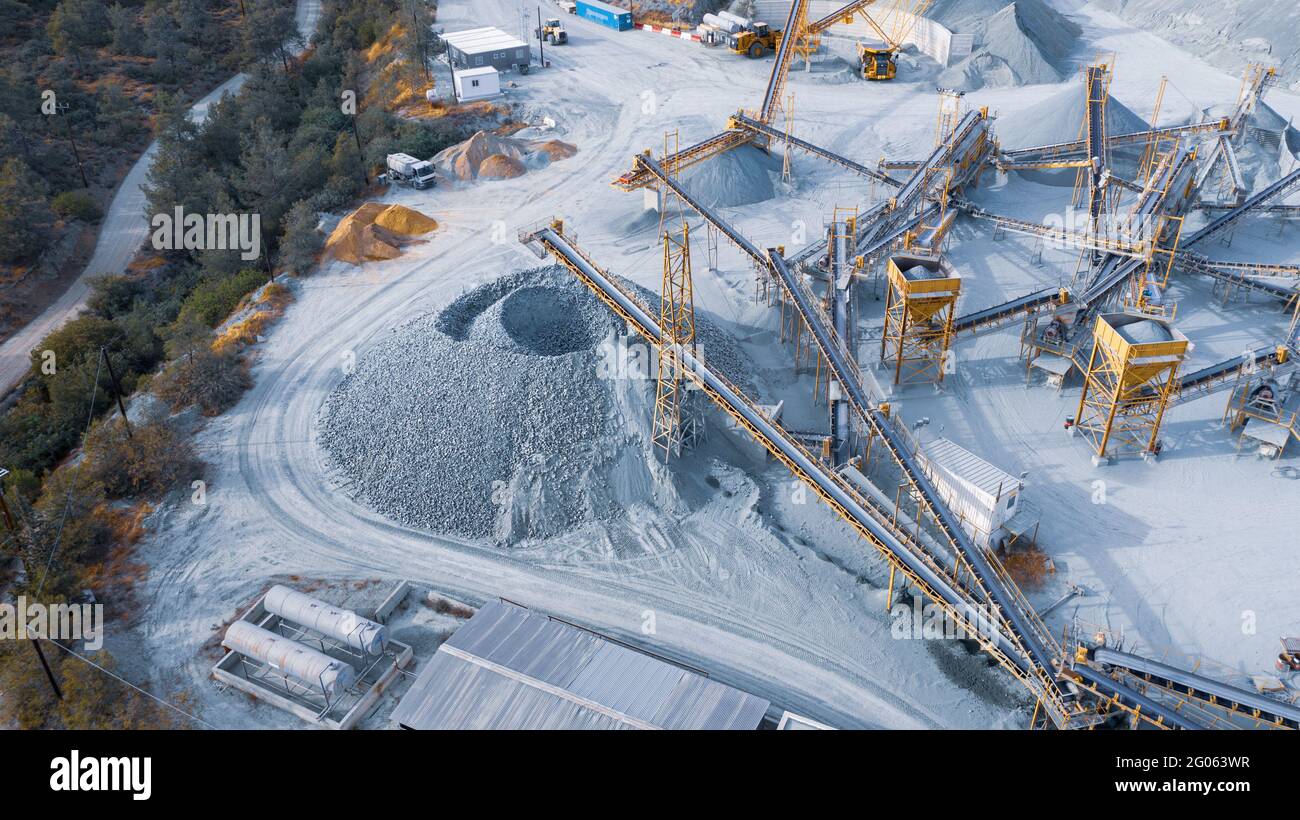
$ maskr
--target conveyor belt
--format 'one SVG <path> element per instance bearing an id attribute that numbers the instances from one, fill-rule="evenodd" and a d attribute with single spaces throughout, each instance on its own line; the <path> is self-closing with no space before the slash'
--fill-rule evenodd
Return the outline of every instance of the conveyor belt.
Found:
<path id="1" fill-rule="evenodd" d="M 1197 730 L 1201 727 L 1164 705 L 1129 688 L 1098 671 L 1081 664 L 1076 664 L 1070 668 L 1070 673 L 1079 677 L 1087 684 L 1095 688 L 1103 695 L 1117 699 L 1129 708 L 1137 710 L 1142 714 L 1157 716 L 1167 727 L 1185 730 Z"/>
<path id="2" fill-rule="evenodd" d="M 1107 148 L 1142 143 L 1154 138 L 1163 139 L 1213 131 L 1228 131 L 1229 123 L 1227 119 L 1212 121 L 1187 125 L 1173 126 L 1108 136 L 1106 140 Z M 1003 152 L 1002 157 L 1009 161 L 1026 161 L 1031 158 L 1046 155 L 1057 157 L 1083 156 L 1087 149 L 1087 143 L 1083 140 L 1023 148 Z"/>
<path id="3" fill-rule="evenodd" d="M 687 350 L 676 351 L 683 361 L 684 374 L 704 390 L 714 402 L 736 419 L 748 432 L 823 498 L 831 507 L 901 569 L 931 598 L 987 643 L 985 648 L 997 654 L 1002 662 L 1034 680 L 1033 664 L 1016 643 L 1003 633 L 1000 625 L 989 623 L 989 616 L 953 585 L 932 559 L 909 546 L 869 513 L 868 506 L 843 479 L 822 467 L 792 436 L 764 415 L 750 399 Z M 547 227 L 529 237 L 554 254 L 607 304 L 652 344 L 659 345 L 663 335 L 655 318 L 556 230 Z"/>
<path id="4" fill-rule="evenodd" d="M 679 151 L 664 158 L 661 164 L 675 169 L 677 173 L 711 157 L 748 142 L 751 138 L 750 134 L 742 131 L 728 130 Z M 641 169 L 637 168 L 634 161 L 634 169 L 612 182 L 614 186 L 626 191 L 632 191 L 644 188 L 653 182 L 652 178 Z"/>
<path id="5" fill-rule="evenodd" d="M 785 29 L 781 33 L 774 64 L 764 96 L 759 118 L 765 123 L 770 122 L 780 101 L 780 96 L 783 90 L 790 62 L 792 61 L 796 41 L 806 19 L 808 0 L 793 0 L 787 20 Z"/>
<path id="6" fill-rule="evenodd" d="M 1203 388 L 1215 382 L 1228 378 L 1245 363 L 1245 357 L 1239 355 L 1183 375 L 1179 380 L 1180 392 Z M 1266 366 L 1276 363 L 1278 359 L 1277 345 L 1259 347 L 1250 353 L 1251 357 L 1257 366 Z"/>
<path id="7" fill-rule="evenodd" d="M 638 155 L 635 160 L 637 166 L 661 184 L 666 186 L 681 198 L 681 200 L 717 229 L 748 256 L 758 265 L 766 267 L 766 256 L 734 228 L 711 209 L 691 196 L 679 182 L 665 171 L 658 161 L 647 155 Z"/>
<path id="8" fill-rule="evenodd" d="M 1213 219 L 1205 226 L 1182 239 L 1181 246 L 1187 248 L 1221 231 L 1261 204 L 1272 198 L 1283 194 L 1300 184 L 1300 167 L 1288 174 L 1247 199 L 1239 206 Z"/>
<path id="9" fill-rule="evenodd" d="M 1049 652 L 1035 625 L 1031 624 L 980 548 L 974 543 L 936 491 L 928 477 L 886 416 L 868 397 L 856 372 L 856 364 L 848 360 L 843 346 L 826 325 L 822 312 L 812 304 L 809 295 L 778 253 L 770 248 L 768 252 L 774 274 L 801 315 L 845 395 L 857 413 L 882 440 L 935 519 L 936 523 L 978 578 L 993 605 L 997 607 L 1050 687 L 1054 687 L 1055 656 Z M 1042 692 L 1050 700 L 1058 700 L 1060 692 Z"/>
<path id="10" fill-rule="evenodd" d="M 1018 315 L 1038 311 L 1059 300 L 1060 288 L 1051 287 L 1024 295 L 1000 304 L 964 315 L 956 317 L 953 324 L 955 332 L 974 332 L 995 327 Z"/>
<path id="11" fill-rule="evenodd" d="M 887 175 L 874 170 L 822 147 L 784 133 L 771 126 L 742 114 L 738 113 L 731 118 L 734 123 L 752 131 L 759 133 L 779 142 L 784 142 L 827 160 L 860 175 L 898 188 L 902 183 Z"/>
<path id="12" fill-rule="evenodd" d="M 1129 653 L 1105 648 L 1099 648 L 1093 651 L 1093 659 L 1101 664 L 1125 669 L 1164 688 L 1170 689 L 1182 695 L 1227 707 L 1233 710 L 1265 718 L 1270 722 L 1300 730 L 1300 708 L 1262 695 L 1157 661 Z"/>

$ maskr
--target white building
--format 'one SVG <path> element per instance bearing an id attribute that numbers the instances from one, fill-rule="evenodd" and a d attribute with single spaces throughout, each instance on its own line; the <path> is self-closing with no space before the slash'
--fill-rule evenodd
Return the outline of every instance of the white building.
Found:
<path id="1" fill-rule="evenodd" d="M 990 536 L 997 536 L 1005 524 L 1019 511 L 1022 481 L 947 439 L 938 439 L 925 445 L 919 454 L 924 468 L 942 499 L 959 519 L 969 535 L 980 544 L 989 545 Z"/>
<path id="2" fill-rule="evenodd" d="M 457 99 L 462 102 L 476 100 L 496 96 L 501 93 L 499 74 L 496 68 L 489 66 L 484 67 L 455 71 L 455 91 Z"/>
<path id="3" fill-rule="evenodd" d="M 471 69 L 491 66 L 500 71 L 518 70 L 527 72 L 531 59 L 530 46 L 521 40 L 494 27 L 479 28 L 442 34 L 442 38 L 446 43 L 451 61 L 456 69 Z"/>

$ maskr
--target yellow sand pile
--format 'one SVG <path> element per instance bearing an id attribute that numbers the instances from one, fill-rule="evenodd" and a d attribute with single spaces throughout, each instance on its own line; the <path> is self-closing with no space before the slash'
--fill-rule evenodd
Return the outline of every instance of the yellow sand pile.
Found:
<path id="1" fill-rule="evenodd" d="M 446 149 L 433 158 L 435 165 L 446 175 L 461 180 L 514 178 L 523 174 L 531 167 L 541 167 L 552 161 L 568 158 L 576 154 L 576 147 L 557 140 L 539 143 L 507 137 L 480 131 L 464 142 Z"/>
<path id="2" fill-rule="evenodd" d="M 495 154 L 488 157 L 479 165 L 478 174 L 479 178 L 498 179 L 514 178 L 521 176 L 526 172 L 526 168 L 522 162 L 517 159 L 501 154 Z"/>
<path id="3" fill-rule="evenodd" d="M 545 154 L 553 161 L 560 160 L 572 157 L 577 153 L 577 149 L 574 145 L 557 140 L 550 140 L 537 145 L 537 150 Z"/>
<path id="4" fill-rule="evenodd" d="M 342 220 L 327 239 L 325 249 L 327 255 L 345 262 L 358 265 L 368 260 L 394 259 L 401 254 L 401 246 L 404 238 L 427 233 L 439 227 L 436 221 L 414 210 L 401 205 L 388 205 L 373 202 L 364 204 Z"/>

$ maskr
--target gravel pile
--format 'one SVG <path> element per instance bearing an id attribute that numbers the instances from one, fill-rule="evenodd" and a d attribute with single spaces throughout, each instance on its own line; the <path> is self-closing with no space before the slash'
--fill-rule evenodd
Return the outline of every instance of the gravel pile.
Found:
<path id="1" fill-rule="evenodd" d="M 654 382 L 639 369 L 652 357 L 644 346 L 633 355 L 614 342 L 623 324 L 571 275 L 556 267 L 512 274 L 469 291 L 440 312 L 406 323 L 367 352 L 324 404 L 319 425 L 321 445 L 356 497 L 369 507 L 409 526 L 504 544 L 555 536 L 588 522 L 609 517 L 646 496 L 636 488 L 647 474 Z M 697 316 L 697 338 L 710 365 L 746 389 L 748 367 L 728 332 Z M 656 293 L 625 282 L 654 316 L 660 303 Z M 620 368 L 628 364 L 637 371 L 628 379 Z"/>
<path id="2" fill-rule="evenodd" d="M 569 275 L 546 269 L 514 274 L 466 294 L 441 312 L 403 325 L 366 354 L 328 400 L 321 416 L 320 441 L 337 468 L 349 477 L 356 495 L 372 508 L 410 526 L 501 542 L 553 535 L 588 519 L 592 512 L 584 499 L 585 479 L 601 462 L 600 444 L 619 433 L 611 416 L 608 384 L 598 377 L 598 345 L 619 323 Z"/>

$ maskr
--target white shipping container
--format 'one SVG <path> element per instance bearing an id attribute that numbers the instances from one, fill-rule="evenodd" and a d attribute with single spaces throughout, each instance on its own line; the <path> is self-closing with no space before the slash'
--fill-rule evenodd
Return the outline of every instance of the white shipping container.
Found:
<path id="1" fill-rule="evenodd" d="M 939 439 L 924 446 L 920 456 L 927 473 L 941 498 L 958 518 L 969 535 L 980 544 L 987 545 L 991 536 L 1016 514 L 1023 485 L 1022 481 L 947 439 Z"/>

